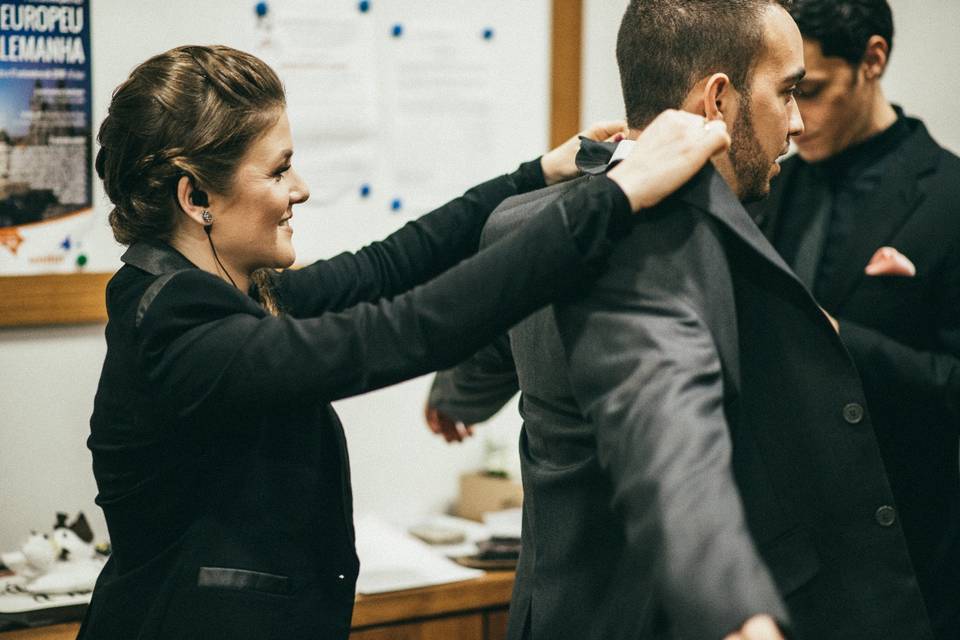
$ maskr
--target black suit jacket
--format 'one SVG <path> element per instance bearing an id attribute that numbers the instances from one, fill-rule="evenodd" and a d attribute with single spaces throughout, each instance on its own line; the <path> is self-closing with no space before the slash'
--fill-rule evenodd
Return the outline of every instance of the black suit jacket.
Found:
<path id="1" fill-rule="evenodd" d="M 329 402 L 418 376 L 461 359 L 559 292 L 562 275 L 589 270 L 609 250 L 609 237 L 631 216 L 624 195 L 610 182 L 576 190 L 536 219 L 529 230 L 457 265 L 476 250 L 480 230 L 489 213 L 504 197 L 538 185 L 522 172 L 485 183 L 437 211 L 411 223 L 383 242 L 278 276 L 275 284 L 285 315 L 270 317 L 255 300 L 213 275 L 198 269 L 166 244 L 132 244 L 107 289 L 107 349 L 88 442 L 114 551 L 97 583 L 80 636 L 92 640 L 248 638 L 347 638 L 359 565 L 354 548 L 348 460 L 343 429 Z"/>
<path id="2" fill-rule="evenodd" d="M 485 417 L 519 384 L 524 422 L 520 446 L 525 497 L 523 545 L 511 610 L 509 638 L 721 638 L 751 615 L 766 611 L 784 620 L 783 597 L 797 638 L 834 639 L 930 638 L 929 626 L 895 512 L 858 376 L 841 343 L 809 295 L 757 229 L 717 172 L 707 167 L 682 192 L 648 215 L 613 253 L 609 270 L 584 296 L 533 316 L 509 332 L 509 349 L 490 347 L 463 365 L 438 375 L 430 403 L 466 422 Z M 483 240 L 502 235 L 558 194 L 548 191 L 541 200 L 512 208 L 509 199 L 488 223 Z"/>
<path id="3" fill-rule="evenodd" d="M 843 258 L 830 281 L 817 283 L 823 291 L 821 304 L 841 322 L 841 336 L 858 367 L 915 568 L 939 638 L 960 638 L 960 476 L 958 472 L 958 442 L 960 431 L 960 159 L 938 146 L 919 120 L 907 118 L 911 134 L 895 152 L 880 186 L 863 203 Z M 759 216 L 766 234 L 790 265 L 797 259 L 797 241 L 810 221 L 784 207 L 785 198 L 802 197 L 795 185 L 811 167 L 797 156 L 786 160 L 769 200 L 758 205 L 753 213 Z M 912 260 L 918 269 L 916 277 L 868 277 L 863 271 L 875 251 L 882 246 L 892 246 Z"/>

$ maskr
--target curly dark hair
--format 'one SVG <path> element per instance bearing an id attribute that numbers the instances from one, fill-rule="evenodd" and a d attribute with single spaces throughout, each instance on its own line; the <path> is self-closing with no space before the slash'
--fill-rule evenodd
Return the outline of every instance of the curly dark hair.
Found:
<path id="1" fill-rule="evenodd" d="M 863 60 L 868 40 L 875 35 L 883 36 L 892 52 L 894 31 L 892 12 L 887 0 L 795 0 L 790 11 L 804 37 L 819 42 L 825 56 L 842 58 L 855 66 Z"/>
<path id="2" fill-rule="evenodd" d="M 252 55 L 224 46 L 181 46 L 153 57 L 136 67 L 127 79 L 114 91 L 107 116 L 100 127 L 97 140 L 101 146 L 94 166 L 114 207 L 108 218 L 116 240 L 124 245 L 143 240 L 168 241 L 173 233 L 177 212 L 176 187 L 180 178 L 187 175 L 196 187 L 229 194 L 237 164 L 252 143 L 275 123 L 285 105 L 284 89 L 275 72 L 267 64 Z"/>

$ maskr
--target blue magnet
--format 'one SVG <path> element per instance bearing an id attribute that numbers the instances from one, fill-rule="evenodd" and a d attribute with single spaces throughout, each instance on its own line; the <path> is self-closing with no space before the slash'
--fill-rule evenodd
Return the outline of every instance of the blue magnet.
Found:
<path id="1" fill-rule="evenodd" d="M 372 190 L 370 185 L 365 183 L 360 187 L 360 193 L 361 197 L 366 198 L 370 196 Z"/>
<path id="2" fill-rule="evenodd" d="M 482 33 L 482 37 L 486 40 L 492 40 L 495 33 L 493 28 L 487 26 Z"/>
<path id="3" fill-rule="evenodd" d="M 402 24 L 398 23 L 392 27 L 392 37 L 398 38 L 402 36 L 404 29 Z"/>
<path id="4" fill-rule="evenodd" d="M 69 236 L 67 236 L 60 244 L 59 246 L 66 251 L 69 251 L 71 247 L 71 240 Z"/>
<path id="5" fill-rule="evenodd" d="M 362 13 L 367 13 L 370 9 L 371 5 L 369 0 L 361 0 L 358 5 L 359 11 Z"/>
<path id="6" fill-rule="evenodd" d="M 269 8 L 268 3 L 264 1 L 256 2 L 255 8 L 255 12 L 257 16 L 261 18 L 267 15 Z"/>
<path id="7" fill-rule="evenodd" d="M 391 201 L 391 211 L 397 212 L 401 210 L 403 205 L 401 198 L 396 198 Z"/>

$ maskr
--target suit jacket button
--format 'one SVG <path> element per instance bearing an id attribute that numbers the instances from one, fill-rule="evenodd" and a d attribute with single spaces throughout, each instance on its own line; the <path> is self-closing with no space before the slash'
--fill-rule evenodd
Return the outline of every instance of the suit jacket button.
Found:
<path id="1" fill-rule="evenodd" d="M 842 412 L 845 421 L 850 424 L 858 424 L 863 420 L 864 414 L 863 407 L 857 403 L 849 403 L 844 407 Z"/>
<path id="2" fill-rule="evenodd" d="M 890 527 L 896 522 L 896 512 L 894 507 L 888 505 L 880 506 L 875 513 L 875 518 L 878 524 L 884 527 Z"/>

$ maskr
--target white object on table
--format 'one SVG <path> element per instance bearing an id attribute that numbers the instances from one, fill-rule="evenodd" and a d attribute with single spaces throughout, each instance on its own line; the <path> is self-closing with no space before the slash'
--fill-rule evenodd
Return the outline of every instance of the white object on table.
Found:
<path id="1" fill-rule="evenodd" d="M 472 579 L 483 575 L 483 571 L 464 567 L 453 562 L 426 544 L 416 539 L 401 529 L 387 523 L 375 515 L 367 514 L 356 519 L 356 545 L 361 567 L 357 583 L 357 592 L 363 594 L 371 594 L 430 586 Z"/>

